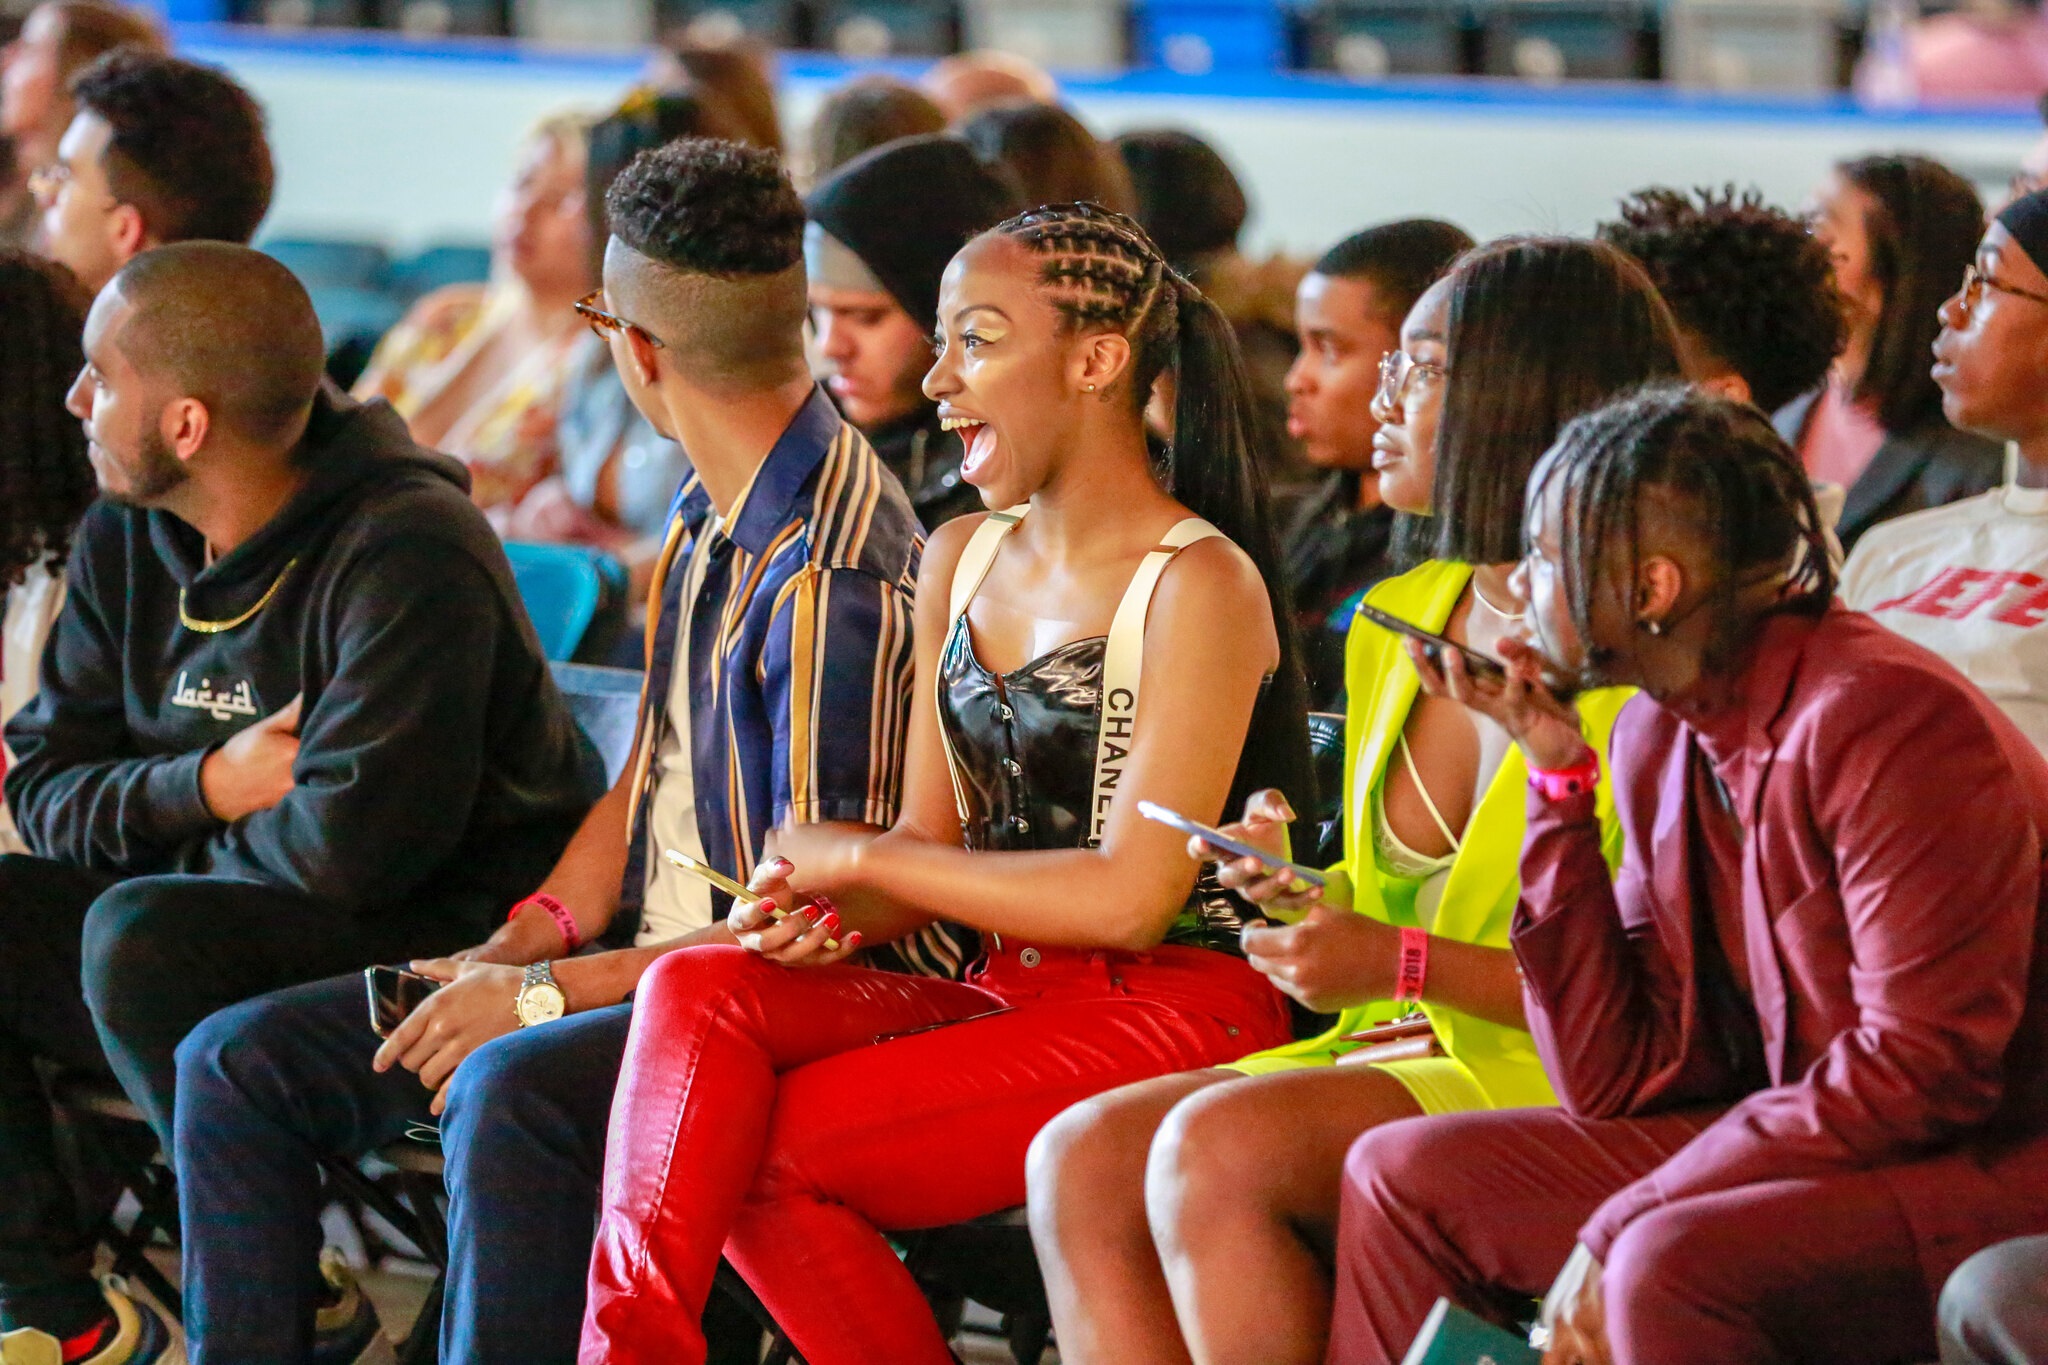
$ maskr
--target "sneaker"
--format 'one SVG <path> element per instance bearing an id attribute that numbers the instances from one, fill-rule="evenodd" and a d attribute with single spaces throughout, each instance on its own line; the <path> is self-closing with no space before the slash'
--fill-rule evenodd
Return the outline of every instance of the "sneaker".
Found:
<path id="1" fill-rule="evenodd" d="M 320 1272 L 334 1299 L 317 1313 L 312 1358 L 316 1365 L 397 1365 L 395 1348 L 384 1333 L 376 1310 L 339 1251 L 331 1247 L 321 1253 Z M 10 1360 L 0 1365 L 15 1365 Z"/>
<path id="2" fill-rule="evenodd" d="M 134 1297 L 119 1276 L 107 1276 L 102 1285 L 115 1327 L 113 1338 L 99 1350 L 74 1365 L 186 1365 L 186 1355 L 174 1332 L 155 1307 Z M 22 1329 L 0 1335 L 0 1365 L 63 1365 L 63 1347 L 56 1337 L 35 1329 Z"/>

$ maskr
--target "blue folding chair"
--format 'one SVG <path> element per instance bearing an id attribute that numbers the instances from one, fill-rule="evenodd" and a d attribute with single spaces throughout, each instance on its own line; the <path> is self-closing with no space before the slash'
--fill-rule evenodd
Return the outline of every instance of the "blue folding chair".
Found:
<path id="1" fill-rule="evenodd" d="M 601 654 L 624 621 L 628 581 L 625 567 L 613 556 L 587 547 L 527 542 L 506 542 L 505 547 L 519 590 L 548 660 L 564 661 Z"/>
<path id="2" fill-rule="evenodd" d="M 273 238 L 262 243 L 260 249 L 285 265 L 310 289 L 326 286 L 383 291 L 391 264 L 389 252 L 381 243 L 358 240 L 306 238 Z"/>
<path id="3" fill-rule="evenodd" d="M 443 243 L 428 246 L 410 256 L 393 263 L 387 271 L 385 285 L 398 298 L 410 302 L 445 286 L 486 281 L 490 274 L 491 256 L 489 246 Z"/>

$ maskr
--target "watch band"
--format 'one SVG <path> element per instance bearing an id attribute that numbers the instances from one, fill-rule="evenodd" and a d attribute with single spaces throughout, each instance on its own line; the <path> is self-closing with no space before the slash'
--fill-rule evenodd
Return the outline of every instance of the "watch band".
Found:
<path id="1" fill-rule="evenodd" d="M 544 960 L 529 964 L 525 967 L 522 989 L 537 985 L 547 985 L 559 991 L 560 987 L 553 975 L 551 961 Z"/>
<path id="2" fill-rule="evenodd" d="M 1555 802 L 1593 791 L 1597 786 L 1602 772 L 1597 752 L 1589 747 L 1582 761 L 1568 768 L 1551 770 L 1535 768 L 1529 770 L 1531 784 L 1546 800 Z"/>

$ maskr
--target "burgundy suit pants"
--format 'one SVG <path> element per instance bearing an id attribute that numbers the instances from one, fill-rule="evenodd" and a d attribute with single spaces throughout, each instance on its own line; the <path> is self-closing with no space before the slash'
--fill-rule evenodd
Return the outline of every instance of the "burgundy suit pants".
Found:
<path id="1" fill-rule="evenodd" d="M 1576 1244 L 1581 1227 L 1610 1195 L 1659 1166 L 1715 1117 L 1715 1111 L 1685 1111 L 1641 1119 L 1582 1121 L 1556 1109 L 1481 1112 L 1402 1121 L 1371 1131 L 1354 1145 L 1347 1161 L 1339 1235 L 1339 1271 L 1329 1360 L 1334 1365 L 1397 1365 L 1439 1295 L 1507 1324 L 1527 1320 Z M 1616 1365 L 1768 1365 L 1775 1362 L 1888 1365 L 1933 1357 L 1935 1309 L 1904 1218 L 1884 1182 L 1872 1173 L 1760 1183 L 1665 1204 L 1630 1224 L 1608 1252 L 1602 1278 L 1610 1343 Z"/>

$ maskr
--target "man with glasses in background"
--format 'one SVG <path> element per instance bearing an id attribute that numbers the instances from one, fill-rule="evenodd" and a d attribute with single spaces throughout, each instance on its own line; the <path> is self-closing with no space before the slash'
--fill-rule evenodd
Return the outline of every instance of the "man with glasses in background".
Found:
<path id="1" fill-rule="evenodd" d="M 1953 426 L 2009 443 L 2007 484 L 1970 499 L 1898 518 L 1870 531 L 1856 547 L 1839 584 L 1841 599 L 1949 660 L 1988 695 L 2044 750 L 2048 750 L 2048 505 L 2048 191 L 2037 191 L 2008 204 L 1989 227 L 1959 291 L 1941 307 L 1943 328 L 1933 347 L 1935 379 L 1942 388 L 1944 412 Z"/>
<path id="2" fill-rule="evenodd" d="M 261 107 L 243 87 L 216 69 L 154 52 L 126 47 L 109 53 L 80 72 L 70 84 L 77 111 L 58 144 L 57 159 L 33 172 L 29 181 L 40 211 L 38 250 L 70 268 L 96 294 L 131 258 L 152 247 L 189 239 L 248 243 L 270 205 L 275 175 Z"/>

